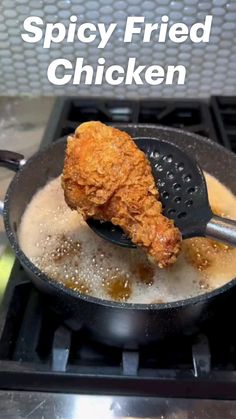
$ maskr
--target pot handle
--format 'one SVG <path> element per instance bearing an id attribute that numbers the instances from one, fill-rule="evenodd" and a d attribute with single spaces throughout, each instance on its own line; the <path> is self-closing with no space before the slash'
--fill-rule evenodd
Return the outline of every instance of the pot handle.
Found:
<path id="1" fill-rule="evenodd" d="M 0 150 L 0 165 L 16 172 L 17 171 L 26 163 L 26 161 L 23 155 L 12 151 L 4 150 Z M 0 215 L 3 215 L 4 204 L 1 200 L 0 203 Z"/>

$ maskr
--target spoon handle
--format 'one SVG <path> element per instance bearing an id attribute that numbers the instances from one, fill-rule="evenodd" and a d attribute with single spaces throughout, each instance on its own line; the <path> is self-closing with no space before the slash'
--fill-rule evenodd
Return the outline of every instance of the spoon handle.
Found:
<path id="1" fill-rule="evenodd" d="M 214 215 L 213 216 L 208 223 L 207 223 L 205 232 L 205 236 L 210 238 L 213 239 L 218 240 L 231 245 L 236 246 L 236 221 L 224 218 Z"/>

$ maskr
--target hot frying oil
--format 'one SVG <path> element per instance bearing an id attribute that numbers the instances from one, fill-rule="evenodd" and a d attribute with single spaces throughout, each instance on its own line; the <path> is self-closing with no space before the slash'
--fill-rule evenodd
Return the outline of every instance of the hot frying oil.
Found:
<path id="1" fill-rule="evenodd" d="M 19 233 L 19 240 L 23 251 L 40 270 L 53 279 L 76 292 L 109 300 L 137 303 L 161 303 L 174 301 L 198 295 L 218 287 L 235 277 L 236 267 L 236 250 L 216 242 L 203 238 L 195 238 L 184 241 L 181 253 L 175 265 L 167 269 L 161 269 L 150 263 L 143 251 L 139 249 L 125 249 L 107 242 L 96 235 L 87 225 L 76 211 L 72 211 L 65 203 L 60 178 L 53 180 L 36 193 L 23 215 Z M 215 213 L 236 219 L 236 198 L 222 185 L 210 175 L 206 175 L 210 203 Z"/>

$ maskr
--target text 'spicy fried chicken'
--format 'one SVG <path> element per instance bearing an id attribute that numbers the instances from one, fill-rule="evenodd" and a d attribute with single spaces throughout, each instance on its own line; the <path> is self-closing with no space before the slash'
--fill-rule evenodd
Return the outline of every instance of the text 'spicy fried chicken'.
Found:
<path id="1" fill-rule="evenodd" d="M 81 124 L 76 130 L 74 137 L 68 137 L 67 147 L 62 180 L 66 201 L 69 206 L 82 214 L 85 220 L 90 217 L 106 221 L 111 221 L 114 225 L 119 225 L 135 244 L 144 248 L 160 267 L 167 267 L 175 262 L 180 249 L 181 237 L 179 230 L 175 227 L 173 222 L 162 215 L 162 206 L 158 198 L 158 192 L 151 171 L 151 167 L 145 155 L 135 144 L 132 139 L 127 133 L 98 122 L 93 121 Z"/>

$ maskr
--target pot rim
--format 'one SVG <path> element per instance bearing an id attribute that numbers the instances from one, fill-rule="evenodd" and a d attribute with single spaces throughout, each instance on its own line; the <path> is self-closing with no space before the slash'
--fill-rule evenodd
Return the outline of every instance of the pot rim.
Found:
<path id="1" fill-rule="evenodd" d="M 236 278 L 234 278 L 225 284 L 211 291 L 203 293 L 197 296 L 166 303 L 147 304 L 123 302 L 107 300 L 92 296 L 83 294 L 72 290 L 53 280 L 36 267 L 24 253 L 19 246 L 15 231 L 14 233 L 10 227 L 9 208 L 9 204 L 11 197 L 11 193 L 21 174 L 38 156 L 46 151 L 49 152 L 60 142 L 61 143 L 66 141 L 67 136 L 60 138 L 49 146 L 45 147 L 34 154 L 28 159 L 24 166 L 20 168 L 13 178 L 7 190 L 4 201 L 3 217 L 6 233 L 11 246 L 14 251 L 17 258 L 23 266 L 37 276 L 38 279 L 43 281 L 49 285 L 55 291 L 60 291 L 68 296 L 76 299 L 106 307 L 120 309 L 143 311 L 153 311 L 175 309 L 205 303 L 226 292 L 236 285 Z M 232 159 L 232 158 L 236 160 L 236 156 L 231 152 L 219 144 L 210 139 L 191 132 L 181 130 L 181 129 L 158 125 L 146 124 L 132 124 L 118 123 L 113 125 L 124 129 L 131 128 L 131 129 L 140 128 L 156 129 L 176 133 L 183 134 L 186 136 L 192 137 L 217 149 Z"/>

